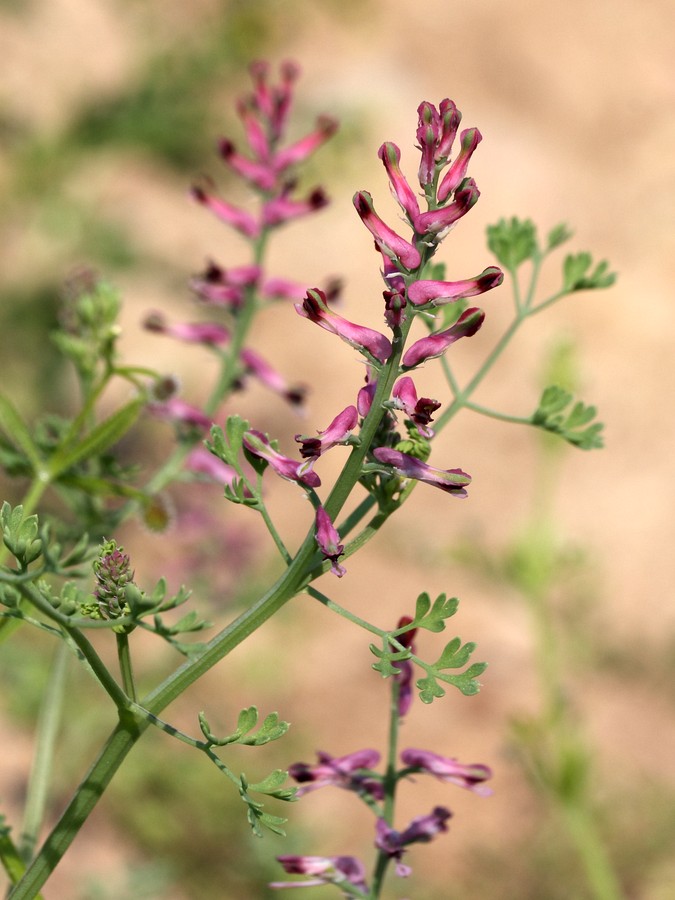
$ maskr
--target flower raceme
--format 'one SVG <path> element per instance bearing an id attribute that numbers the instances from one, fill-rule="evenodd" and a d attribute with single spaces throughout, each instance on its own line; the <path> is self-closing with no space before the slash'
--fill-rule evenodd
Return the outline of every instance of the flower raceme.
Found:
<path id="1" fill-rule="evenodd" d="M 313 189 L 304 200 L 293 200 L 290 195 L 295 187 L 295 179 L 290 170 L 307 159 L 337 131 L 337 122 L 329 116 L 320 116 L 314 130 L 296 142 L 285 147 L 279 146 L 285 131 L 293 94 L 293 85 L 299 73 L 298 67 L 288 61 L 281 66 L 281 80 L 276 86 L 269 83 L 269 67 L 261 62 L 252 64 L 253 91 L 238 102 L 237 109 L 248 142 L 248 154 L 239 153 L 235 143 L 226 137 L 219 141 L 220 156 L 233 172 L 261 194 L 263 199 L 261 211 L 258 217 L 227 202 L 215 194 L 208 183 L 193 187 L 192 196 L 224 222 L 250 239 L 257 239 L 266 230 L 317 210 L 328 202 L 322 188 Z"/>

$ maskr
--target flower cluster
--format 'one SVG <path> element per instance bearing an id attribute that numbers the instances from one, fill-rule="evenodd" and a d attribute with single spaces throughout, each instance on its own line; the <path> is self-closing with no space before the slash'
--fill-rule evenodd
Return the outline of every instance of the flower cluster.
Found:
<path id="1" fill-rule="evenodd" d="M 122 547 L 118 547 L 115 540 L 105 542 L 102 546 L 100 554 L 93 564 L 96 583 L 94 595 L 99 615 L 105 619 L 119 618 L 127 613 L 126 594 L 128 586 L 133 583 L 134 573 L 131 569 L 129 556 Z"/>
<path id="2" fill-rule="evenodd" d="M 295 763 L 289 767 L 288 773 L 299 785 L 296 797 L 329 785 L 356 793 L 376 815 L 374 846 L 386 859 L 394 862 L 398 877 L 407 877 L 413 870 L 401 860 L 411 844 L 428 842 L 448 829 L 447 823 L 453 814 L 445 806 L 435 806 L 430 813 L 416 817 L 401 831 L 395 829 L 385 815 L 383 802 L 392 783 L 391 773 L 386 776 L 375 771 L 380 761 L 379 751 L 372 749 L 361 749 L 336 758 L 323 751 L 317 751 L 317 764 Z M 484 764 L 466 764 L 428 750 L 409 748 L 399 752 L 400 765 L 393 776 L 393 784 L 417 774 L 427 774 L 442 782 L 461 787 L 480 796 L 488 796 L 493 792 L 485 783 L 493 774 Z M 354 857 L 280 856 L 279 861 L 287 873 L 311 876 L 311 881 L 273 883 L 270 887 L 279 888 L 346 883 L 367 892 L 364 864 Z M 394 690 L 397 697 L 397 716 L 402 720 L 408 712 L 412 701 L 412 665 L 408 659 L 394 664 L 399 673 L 393 677 Z M 400 644 L 414 652 L 413 642 L 416 629 L 410 629 L 398 638 Z M 401 617 L 398 628 L 411 624 L 411 617 Z"/>
<path id="3" fill-rule="evenodd" d="M 348 320 L 332 310 L 327 292 L 311 288 L 295 307 L 298 314 L 343 340 L 362 355 L 368 364 L 366 386 L 360 391 L 356 404 L 344 408 L 318 436 L 296 435 L 304 463 L 271 452 L 259 435 L 245 443 L 248 450 L 264 459 L 283 477 L 295 481 L 307 490 L 321 484 L 312 467 L 321 455 L 340 443 L 360 447 L 364 462 L 362 482 L 375 494 L 380 483 L 388 481 L 391 491 L 401 490 L 409 480 L 422 481 L 456 497 L 464 497 L 471 477 L 460 469 L 442 469 L 427 464 L 432 417 L 441 403 L 419 395 L 410 372 L 430 360 L 442 356 L 454 342 L 477 333 L 485 317 L 480 308 L 466 306 L 465 301 L 500 285 L 504 277 L 500 269 L 490 266 L 477 276 L 459 281 L 445 281 L 427 277 L 431 273 L 430 262 L 443 238 L 477 201 L 479 193 L 474 180 L 466 175 L 470 159 L 482 137 L 476 128 L 461 131 L 459 154 L 450 160 L 461 116 L 453 102 L 444 99 L 438 109 L 428 102 L 420 104 L 417 136 L 421 159 L 417 177 L 427 208 L 422 211 L 418 196 L 400 170 L 400 149 L 388 141 L 379 150 L 393 193 L 413 234 L 403 238 L 377 214 L 370 193 L 360 190 L 354 197 L 355 210 L 373 237 L 382 261 L 384 316 L 390 335 Z M 344 547 L 326 511 L 320 506 L 316 521 L 316 540 L 324 558 L 331 561 L 331 572 L 341 576 L 345 569 L 336 562 Z M 456 315 L 444 316 L 444 326 L 404 346 L 415 317 L 424 312 L 426 321 L 437 307 L 455 304 Z M 395 413 L 403 413 L 408 434 L 402 438 L 396 429 Z M 364 431 L 366 420 L 372 424 Z"/>
<path id="4" fill-rule="evenodd" d="M 305 197 L 297 198 L 295 168 L 305 161 L 336 132 L 337 121 L 321 115 L 310 133 L 290 144 L 283 144 L 299 70 L 293 62 L 282 63 L 279 83 L 271 83 L 267 63 L 257 62 L 251 66 L 253 90 L 238 101 L 237 111 L 243 126 L 247 149 L 242 153 L 230 138 L 221 138 L 218 148 L 221 159 L 260 199 L 257 212 L 235 206 L 218 195 L 213 185 L 206 181 L 192 186 L 191 195 L 195 200 L 245 237 L 251 245 L 253 258 L 251 263 L 227 268 L 210 259 L 203 272 L 192 277 L 190 285 L 196 296 L 212 315 L 224 316 L 228 324 L 218 321 L 170 323 L 162 312 L 154 312 L 146 317 L 144 324 L 149 331 L 207 347 L 225 361 L 230 353 L 236 356 L 227 388 L 231 390 L 242 386 L 249 374 L 296 408 L 303 404 L 305 387 L 288 384 L 283 376 L 256 351 L 245 345 L 243 340 L 252 320 L 250 313 L 279 300 L 299 301 L 306 293 L 308 284 L 267 274 L 262 264 L 262 250 L 270 232 L 287 223 L 320 210 L 329 202 L 323 188 L 315 188 Z M 170 402 L 150 404 L 152 414 L 204 432 L 212 425 L 212 415 L 173 397 Z M 188 456 L 187 465 L 196 462 L 195 471 L 211 474 L 201 454 Z M 326 297 L 336 298 L 340 284 L 334 281 L 326 286 Z M 225 473 L 220 469 L 215 473 L 219 481 L 225 480 Z"/>

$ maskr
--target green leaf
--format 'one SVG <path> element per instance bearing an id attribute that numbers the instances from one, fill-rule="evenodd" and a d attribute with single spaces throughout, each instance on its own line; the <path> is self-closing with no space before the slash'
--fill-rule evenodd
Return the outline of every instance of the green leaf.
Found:
<path id="1" fill-rule="evenodd" d="M 487 231 L 488 246 L 498 260 L 504 267 L 513 272 L 524 262 L 529 259 L 533 259 L 539 253 L 537 240 L 536 229 L 531 220 L 521 220 L 514 217 L 509 221 L 502 219 L 495 225 L 488 226 Z"/>
<path id="2" fill-rule="evenodd" d="M 49 460 L 49 468 L 52 478 L 56 478 L 62 473 L 76 464 L 102 452 L 117 442 L 126 434 L 136 421 L 144 404 L 143 399 L 139 397 L 119 409 L 92 429 L 83 439 L 73 446 L 60 447 Z"/>
<path id="3" fill-rule="evenodd" d="M 589 290 L 607 288 L 614 284 L 617 275 L 609 271 L 609 265 L 607 261 L 603 261 L 596 265 L 595 269 L 591 272 L 592 260 L 591 254 L 586 252 L 568 255 L 564 260 L 563 269 L 563 287 L 566 292 L 573 292 L 581 290 Z"/>
<path id="4" fill-rule="evenodd" d="M 597 412 L 595 406 L 587 406 L 579 400 L 569 409 L 573 399 L 572 394 L 558 386 L 554 385 L 546 388 L 543 392 L 538 406 L 530 420 L 533 425 L 558 435 L 572 445 L 585 450 L 602 448 L 604 444 L 601 432 L 605 426 L 600 421 L 589 425 L 595 417 Z"/>
<path id="5" fill-rule="evenodd" d="M 441 669 L 452 668 L 458 668 L 464 666 L 475 649 L 476 644 L 472 642 L 468 642 L 462 646 L 460 637 L 456 637 L 447 644 L 437 662 L 436 666 Z"/>
<path id="6" fill-rule="evenodd" d="M 239 714 L 236 731 L 222 738 L 217 738 L 211 731 L 203 711 L 199 715 L 199 721 L 201 730 L 208 742 L 214 746 L 223 746 L 234 743 L 251 746 L 261 746 L 278 739 L 288 732 L 290 724 L 279 719 L 278 713 L 274 712 L 267 715 L 263 723 L 255 734 L 250 733 L 257 723 L 259 716 L 256 706 L 252 706 L 242 710 Z"/>
<path id="7" fill-rule="evenodd" d="M 550 252 L 570 239 L 574 235 L 563 222 L 552 229 L 549 233 L 547 239 L 547 251 Z"/>
<path id="8" fill-rule="evenodd" d="M 446 669 L 456 669 L 466 665 L 476 646 L 472 641 L 462 645 L 460 637 L 456 637 L 445 646 L 438 660 L 432 665 L 423 664 L 428 674 L 416 682 L 422 702 L 431 703 L 434 699 L 444 696 L 445 692 L 439 681 L 452 685 L 468 696 L 478 693 L 480 685 L 477 679 L 487 668 L 487 663 L 474 663 L 463 672 L 457 673 L 448 673 Z"/>
<path id="9" fill-rule="evenodd" d="M 249 790 L 257 793 L 261 793 L 288 802 L 294 802 L 296 798 L 297 787 L 283 788 L 280 787 L 287 779 L 289 773 L 283 770 L 277 769 L 260 782 L 247 785 Z"/>
<path id="10" fill-rule="evenodd" d="M 240 456 L 243 443 L 243 436 L 250 427 L 250 423 L 236 414 L 227 418 L 225 432 L 217 425 L 212 426 L 210 433 L 211 440 L 206 442 L 206 448 L 216 456 L 229 465 L 233 467 L 241 474 Z"/>
<path id="11" fill-rule="evenodd" d="M 38 536 L 39 526 L 38 517 L 34 514 L 25 518 L 22 505 L 13 508 L 5 500 L 0 511 L 0 522 L 3 534 L 3 542 L 24 569 L 42 554 L 42 540 Z"/>
<path id="12" fill-rule="evenodd" d="M 0 393 L 0 426 L 12 443 L 18 446 L 23 452 L 36 472 L 42 468 L 43 462 L 31 435 L 18 412 L 9 399 Z"/>
<path id="13" fill-rule="evenodd" d="M 422 628 L 434 632 L 442 632 L 445 628 L 445 620 L 453 616 L 457 611 L 459 603 L 458 598 L 446 598 L 445 594 L 438 595 L 432 606 L 431 601 L 427 593 L 421 593 L 417 599 L 414 621 L 405 629 Z"/>
<path id="14" fill-rule="evenodd" d="M 399 674 L 399 669 L 393 663 L 397 661 L 402 661 L 411 658 L 412 654 L 409 649 L 398 650 L 389 647 L 388 642 L 389 635 L 384 639 L 385 645 L 383 649 L 378 648 L 375 644 L 370 644 L 369 648 L 374 655 L 378 657 L 379 662 L 372 664 L 373 669 L 380 672 L 384 678 Z"/>

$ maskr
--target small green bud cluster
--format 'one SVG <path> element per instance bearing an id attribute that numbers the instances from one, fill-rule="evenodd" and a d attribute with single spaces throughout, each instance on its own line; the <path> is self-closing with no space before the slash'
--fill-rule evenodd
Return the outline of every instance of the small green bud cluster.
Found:
<path id="1" fill-rule="evenodd" d="M 134 573 L 130 568 L 130 559 L 122 547 L 118 547 L 113 539 L 103 544 L 98 558 L 94 561 L 93 566 L 96 579 L 96 585 L 94 595 L 100 616 L 105 619 L 116 619 L 129 614 L 127 594 L 129 587 L 133 582 Z"/>

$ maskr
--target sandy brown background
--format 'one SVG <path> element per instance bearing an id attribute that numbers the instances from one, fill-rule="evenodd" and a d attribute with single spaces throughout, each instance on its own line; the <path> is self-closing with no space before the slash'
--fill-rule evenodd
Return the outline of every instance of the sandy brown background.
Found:
<path id="1" fill-rule="evenodd" d="M 408 173 L 415 174 L 414 132 L 418 102 L 450 96 L 485 137 L 472 165 L 482 199 L 444 245 L 449 278 L 465 277 L 492 263 L 482 241 L 485 226 L 503 216 L 532 217 L 544 232 L 563 220 L 576 232 L 569 249 L 590 250 L 620 274 L 614 289 L 573 297 L 530 325 L 476 399 L 524 416 L 533 411 L 544 354 L 560 333 L 576 341 L 581 362 L 581 396 L 597 404 L 607 427 L 604 452 L 566 454 L 557 499 L 561 535 L 588 549 L 594 579 L 597 626 L 610 644 L 644 641 L 650 655 L 661 660 L 661 678 L 628 680 L 604 673 L 574 687 L 576 700 L 611 783 L 634 782 L 654 772 L 675 783 L 675 732 L 673 675 L 675 492 L 673 479 L 675 123 L 675 10 L 669 2 L 542 2 L 372 0 L 336 15 L 333 3 L 270 3 L 278 59 L 291 56 L 303 64 L 302 106 L 308 116 L 326 110 L 346 121 L 346 136 L 321 177 L 334 203 L 311 222 L 283 232 L 272 248 L 271 270 L 318 281 L 332 273 L 345 277 L 345 315 L 379 329 L 381 287 L 370 240 L 350 205 L 354 189 L 371 190 L 378 208 L 394 213 L 376 150 L 384 139 L 399 143 Z M 434 447 L 432 463 L 466 468 L 474 478 L 470 499 L 462 505 L 422 487 L 366 554 L 350 562 L 346 579 L 326 586 L 335 599 L 384 625 L 406 611 L 420 589 L 462 597 L 457 632 L 479 643 L 479 657 L 491 662 L 479 698 L 452 696 L 431 709 L 416 709 L 407 726 L 420 745 L 494 766 L 495 798 L 446 797 L 456 814 L 452 837 L 425 852 L 425 863 L 449 873 L 462 865 L 462 847 L 524 829 L 531 801 L 504 747 L 504 722 L 537 702 L 526 613 L 512 596 L 452 563 L 446 551 L 458 537 L 478 533 L 495 548 L 513 535 L 529 511 L 535 453 L 532 434 L 466 415 Z M 73 0 L 34 1 L 27 17 L 0 10 L 1 103 L 49 132 L 62 126 L 71 105 L 88 92 L 112 90 L 128 76 L 151 38 L 141 28 L 144 4 Z M 276 684 L 267 705 L 316 724 L 323 746 L 337 753 L 381 742 L 384 725 L 374 722 L 381 698 L 362 635 L 310 607 L 296 654 L 284 651 L 284 684 Z M 94 156 L 67 186 L 131 229 L 140 246 L 190 275 L 211 255 L 230 265 L 242 257 L 241 243 L 186 199 L 183 183 L 132 154 Z M 279 308 L 262 325 L 255 345 L 280 367 L 314 386 L 306 422 L 299 426 L 282 410 L 267 424 L 290 450 L 294 431 L 324 427 L 335 412 L 352 401 L 363 374 L 347 347 Z M 187 294 L 175 280 L 123 274 L 127 350 L 160 367 L 175 364 L 175 348 L 150 342 L 137 325 L 147 308 L 161 307 L 188 319 Z M 56 269 L 57 253 L 36 228 L 18 218 L 2 234 L 5 279 L 17 281 Z M 457 366 L 468 373 L 507 323 L 510 298 L 505 288 L 483 299 L 488 322 L 470 346 L 456 347 Z M 184 28 L 187 38 L 215 9 L 204 0 L 187 12 L 181 3 L 145 4 L 160 24 L 152 39 L 162 41 Z M 77 859 L 113 870 L 134 852 L 114 833 L 104 850 L 83 833 Z M 290 612 L 232 662 L 243 681 L 258 649 L 294 640 Z M 272 495 L 288 534 L 303 535 L 306 511 L 285 484 Z M 673 870 L 645 878 L 641 899 L 662 900 L 675 895 Z M 316 795 L 303 805 L 320 847 L 328 798 Z M 216 672 L 209 675 L 187 714 L 237 680 Z M 19 748 L 16 773 L 29 748 L 24 735 L 6 723 L 0 726 L 2 747 Z M 72 897 L 75 864 L 65 862 L 48 897 Z M 442 381 L 431 365 L 417 379 L 423 392 L 443 399 Z M 136 568 L 156 574 L 166 545 L 157 540 Z M 351 831 L 351 797 L 329 798 Z M 268 399 L 255 391 L 245 412 L 255 423 Z M 438 798 L 437 786 L 411 799 L 411 812 Z M 321 674 L 312 690 L 301 685 L 308 660 Z M 184 369 L 186 392 L 199 389 L 201 371 Z M 247 81 L 243 71 L 237 84 L 223 84 L 223 106 Z M 373 684 L 357 703 L 348 684 Z M 308 758 L 313 745 L 312 726 L 305 722 Z M 343 834 L 337 852 L 348 852 L 350 834 Z M 545 280 L 556 286 L 554 262 Z"/>

